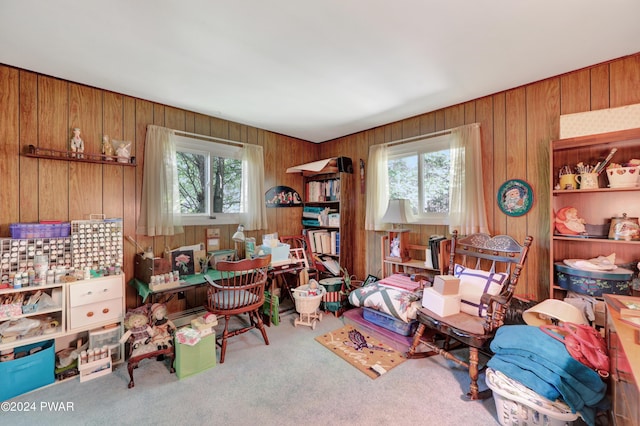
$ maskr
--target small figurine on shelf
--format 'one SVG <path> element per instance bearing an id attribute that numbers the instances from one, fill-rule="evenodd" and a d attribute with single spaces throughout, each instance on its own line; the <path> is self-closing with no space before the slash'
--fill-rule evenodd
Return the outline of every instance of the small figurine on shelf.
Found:
<path id="1" fill-rule="evenodd" d="M 586 232 L 585 220 L 579 217 L 577 209 L 575 207 L 569 206 L 561 209 L 557 212 L 555 220 L 555 228 L 557 232 L 562 235 L 574 235 L 585 234 Z"/>
<path id="2" fill-rule="evenodd" d="M 113 143 L 116 150 L 116 153 L 118 157 L 117 161 L 123 163 L 129 163 L 130 159 L 130 150 L 131 142 L 119 141 L 113 140 Z"/>
<path id="3" fill-rule="evenodd" d="M 109 136 L 104 134 L 102 142 L 102 154 L 106 157 L 103 157 L 104 160 L 109 161 L 113 161 L 112 155 L 113 157 L 114 155 L 114 150 L 109 140 Z"/>
<path id="4" fill-rule="evenodd" d="M 80 128 L 73 128 L 73 136 L 70 142 L 70 146 L 72 153 L 71 157 L 83 158 L 84 147 L 84 143 L 80 136 L 80 132 L 81 132 Z"/>

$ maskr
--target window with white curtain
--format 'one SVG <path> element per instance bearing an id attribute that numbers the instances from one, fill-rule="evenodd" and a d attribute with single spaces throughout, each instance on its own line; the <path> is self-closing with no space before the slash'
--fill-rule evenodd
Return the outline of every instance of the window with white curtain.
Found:
<path id="1" fill-rule="evenodd" d="M 417 221 L 422 223 L 439 224 L 447 223 L 449 213 L 450 179 L 451 168 L 450 135 L 443 135 L 417 142 L 395 145 L 388 148 L 387 168 L 388 166 L 389 199 L 409 199 Z"/>
<path id="2" fill-rule="evenodd" d="M 388 229 L 390 225 L 382 221 L 390 198 L 404 198 L 410 200 L 419 224 L 448 224 L 450 231 L 457 230 L 462 236 L 478 232 L 489 232 L 484 196 L 484 187 L 482 167 L 482 151 L 480 127 L 478 123 L 457 127 L 439 134 L 426 135 L 414 138 L 370 146 L 367 178 L 365 229 L 378 231 Z"/>
<path id="3" fill-rule="evenodd" d="M 242 172 L 242 147 L 238 146 L 176 135 L 176 158 L 178 175 L 180 211 L 183 225 L 211 224 L 213 219 L 216 223 L 239 223 L 241 210 Z"/>

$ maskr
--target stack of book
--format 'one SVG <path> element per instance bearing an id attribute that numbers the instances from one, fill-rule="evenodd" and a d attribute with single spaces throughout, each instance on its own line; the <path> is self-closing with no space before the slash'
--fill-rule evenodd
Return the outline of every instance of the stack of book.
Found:
<path id="1" fill-rule="evenodd" d="M 335 255 L 336 256 L 340 254 L 340 231 L 320 229 L 318 230 L 307 230 L 308 239 L 311 252 L 315 253 Z"/>
<path id="2" fill-rule="evenodd" d="M 306 200 L 309 202 L 315 202 L 338 201 L 340 200 L 340 179 L 329 179 L 331 180 L 315 181 L 309 181 L 306 185 Z"/>
<path id="3" fill-rule="evenodd" d="M 608 304 L 610 306 L 618 312 L 621 321 L 629 325 L 640 328 L 640 297 L 629 296 L 608 294 L 604 294 L 604 297 Z"/>

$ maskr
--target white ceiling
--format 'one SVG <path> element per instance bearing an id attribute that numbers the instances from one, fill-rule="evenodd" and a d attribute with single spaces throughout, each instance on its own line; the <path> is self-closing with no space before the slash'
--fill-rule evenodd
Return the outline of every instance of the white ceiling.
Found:
<path id="1" fill-rule="evenodd" d="M 286 0 L 0 0 L 0 63 L 269 130 L 310 141 L 321 142 L 455 104 L 640 51 L 640 1 L 636 0 L 324 0 L 320 1 Z"/>

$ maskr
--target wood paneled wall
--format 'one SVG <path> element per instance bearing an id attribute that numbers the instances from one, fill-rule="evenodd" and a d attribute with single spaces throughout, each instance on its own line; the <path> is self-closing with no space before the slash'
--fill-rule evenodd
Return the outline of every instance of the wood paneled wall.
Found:
<path id="1" fill-rule="evenodd" d="M 296 174 L 285 174 L 286 167 L 333 156 L 347 156 L 353 159 L 355 173 L 359 175 L 359 160 L 367 161 L 369 146 L 476 122 L 482 125 L 485 194 L 492 233 L 509 233 L 521 240 L 528 234 L 534 237 L 533 248 L 517 295 L 540 300 L 548 296 L 549 199 L 550 193 L 548 186 L 549 142 L 559 137 L 559 115 L 640 103 L 640 53 L 630 56 L 417 116 L 337 139 L 319 145 L 248 126 L 50 77 L 0 64 L 0 236 L 9 237 L 9 223 L 50 219 L 69 220 L 86 219 L 90 214 L 101 213 L 108 217 L 123 217 L 126 235 L 134 236 L 142 247 L 152 245 L 159 256 L 166 247 L 172 248 L 202 241 L 205 227 L 187 227 L 184 234 L 169 238 L 151 238 L 135 234 L 141 189 L 146 125 L 154 124 L 191 132 L 262 145 L 265 156 L 266 186 L 286 185 L 302 192 L 302 177 Z M 26 145 L 66 150 L 73 127 L 81 127 L 86 152 L 99 152 L 102 135 L 130 141 L 138 164 L 137 168 L 27 158 L 20 155 Z M 380 233 L 364 231 L 365 197 L 357 176 L 356 193 L 351 199 L 356 208 L 353 274 L 360 278 L 370 274 L 380 274 Z M 525 179 L 535 191 L 534 207 L 527 215 L 517 218 L 507 217 L 497 208 L 495 196 L 501 184 L 511 178 Z M 301 209 L 268 209 L 269 232 L 277 231 L 282 235 L 299 234 Z M 412 225 L 411 242 L 423 243 L 433 234 L 447 234 L 447 227 Z M 132 278 L 135 247 L 125 241 L 125 274 Z M 223 245 L 230 247 L 235 226 L 221 226 Z M 126 303 L 131 307 L 139 301 L 129 288 Z"/>
<path id="2" fill-rule="evenodd" d="M 287 185 L 302 193 L 303 185 L 301 174 L 286 174 L 287 167 L 317 160 L 319 145 L 248 126 L 54 78 L 0 64 L 0 237 L 9 237 L 9 223 L 43 220 L 83 220 L 94 214 L 123 218 L 124 234 L 135 238 L 141 247 L 153 246 L 155 254 L 160 256 L 166 247 L 172 248 L 204 241 L 204 230 L 208 227 L 221 228 L 222 247 L 233 247 L 231 236 L 238 225 L 187 226 L 184 233 L 171 237 L 148 237 L 135 234 L 142 184 L 146 127 L 150 124 L 264 146 L 266 189 L 276 185 Z M 80 127 L 87 153 L 100 153 L 102 135 L 132 142 L 132 153 L 136 158 L 137 167 L 128 167 L 30 158 L 20 155 L 29 144 L 45 148 L 67 150 L 73 127 Z M 260 240 L 262 233 L 278 231 L 282 235 L 296 235 L 301 233 L 301 208 L 267 209 L 269 230 L 246 232 Z M 137 248 L 125 240 L 125 261 L 123 266 L 128 281 L 133 275 L 133 259 Z M 131 288 L 127 288 L 127 307 L 136 306 L 139 301 Z"/>
<path id="3" fill-rule="evenodd" d="M 337 139 L 321 144 L 320 158 L 342 155 L 352 157 L 355 167 L 361 159 L 367 162 L 369 146 L 451 128 L 464 124 L 481 122 L 482 134 L 485 195 L 491 230 L 494 234 L 507 233 L 522 241 L 527 234 L 534 237 L 532 251 L 517 290 L 519 296 L 539 300 L 549 297 L 549 196 L 549 141 L 559 138 L 559 115 L 640 103 L 640 53 L 630 56 L 505 91 Z M 356 211 L 354 272 L 358 277 L 381 274 L 380 249 L 380 233 L 364 231 L 365 195 L 358 189 L 354 200 Z M 520 217 L 509 217 L 502 213 L 496 204 L 496 195 L 501 183 L 514 178 L 526 180 L 535 192 L 533 207 L 529 213 Z M 445 234 L 449 231 L 444 227 L 412 225 L 411 242 L 425 243 L 431 234 Z"/>

